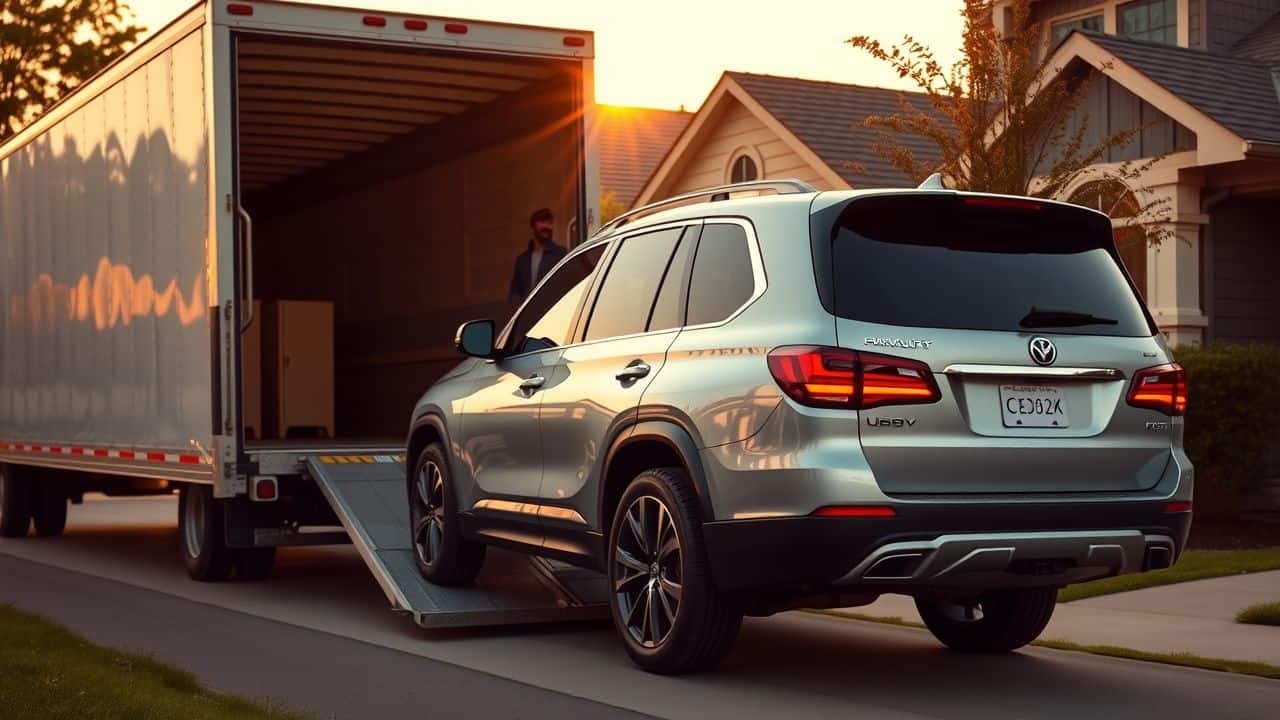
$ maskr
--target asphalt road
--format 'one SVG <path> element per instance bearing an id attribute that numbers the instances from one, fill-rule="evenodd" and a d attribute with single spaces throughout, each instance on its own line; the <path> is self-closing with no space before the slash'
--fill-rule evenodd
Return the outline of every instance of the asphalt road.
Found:
<path id="1" fill-rule="evenodd" d="M 390 718 L 407 717 L 623 717 L 635 713 L 674 718 L 801 718 L 814 717 L 1007 718 L 1158 717 L 1273 718 L 1280 701 L 1278 681 L 1034 648 L 1006 656 L 972 657 L 946 652 L 925 631 L 797 613 L 747 622 L 733 654 L 716 674 L 682 678 L 651 677 L 632 668 L 604 623 L 427 632 L 388 610 L 384 597 L 351 548 L 283 550 L 276 577 L 261 583 L 198 584 L 187 580 L 178 560 L 172 499 L 100 500 L 74 509 L 66 537 L 0 541 L 0 601 L 45 614 L 98 642 L 138 651 L 187 667 L 213 687 L 254 697 L 271 697 L 328 717 Z"/>

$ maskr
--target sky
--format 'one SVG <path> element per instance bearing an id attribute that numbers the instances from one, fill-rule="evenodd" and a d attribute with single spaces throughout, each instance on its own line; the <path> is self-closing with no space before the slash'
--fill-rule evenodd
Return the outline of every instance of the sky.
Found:
<path id="1" fill-rule="evenodd" d="M 886 42 L 896 42 L 908 33 L 931 47 L 948 66 L 957 56 L 960 43 L 962 0 L 651 0 L 351 0 L 344 2 L 317 1 L 322 3 L 442 16 L 594 30 L 596 43 L 596 101 L 603 103 L 696 111 L 724 69 L 905 89 L 912 88 L 886 67 L 844 43 L 852 35 L 866 34 Z M 142 24 L 154 31 L 192 5 L 191 0 L 127 0 Z"/>

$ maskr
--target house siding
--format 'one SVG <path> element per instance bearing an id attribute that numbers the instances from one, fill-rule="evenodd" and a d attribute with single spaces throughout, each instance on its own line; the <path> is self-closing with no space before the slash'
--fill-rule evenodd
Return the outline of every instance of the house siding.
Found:
<path id="1" fill-rule="evenodd" d="M 1280 283 L 1275 283 L 1274 270 L 1280 266 L 1280 243 L 1275 243 L 1274 230 L 1280 223 L 1280 205 L 1270 198 L 1238 198 L 1225 200 L 1212 210 L 1209 228 L 1210 279 L 1208 316 L 1210 340 L 1222 342 L 1280 342 Z"/>
<path id="2" fill-rule="evenodd" d="M 797 178 L 823 189 L 830 189 L 819 172 L 792 150 L 783 139 L 737 100 L 730 100 L 717 118 L 711 118 L 712 126 L 706 140 L 688 158 L 677 182 L 672 185 L 671 195 L 727 183 L 726 171 L 733 153 L 741 147 L 750 147 L 764 163 L 760 170 L 764 178 Z"/>
<path id="3" fill-rule="evenodd" d="M 1257 28 L 1268 18 L 1280 10 L 1280 0 L 1200 0 L 1205 3 L 1204 18 L 1205 50 L 1216 53 L 1227 53 L 1238 41 Z"/>

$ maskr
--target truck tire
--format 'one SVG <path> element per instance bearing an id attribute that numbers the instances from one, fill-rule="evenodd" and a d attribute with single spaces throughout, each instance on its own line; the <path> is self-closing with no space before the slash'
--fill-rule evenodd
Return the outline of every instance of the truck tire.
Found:
<path id="1" fill-rule="evenodd" d="M 41 537 L 55 537 L 61 535 L 65 529 L 68 509 L 68 499 L 63 489 L 62 484 L 55 479 L 49 479 L 38 487 L 34 488 L 32 510 L 34 523 L 37 535 Z"/>
<path id="2" fill-rule="evenodd" d="M 983 593 L 974 604 L 916 599 L 917 608 L 925 624 L 935 637 L 951 649 L 963 652 L 982 653 L 1007 652 L 1024 646 L 1037 638 L 1051 619 L 1056 604 L 1057 588 L 994 590 Z"/>
<path id="3" fill-rule="evenodd" d="M 641 472 L 631 483 L 620 500 L 610 528 L 607 559 L 610 587 L 615 589 L 610 605 L 615 628 L 633 662 L 645 671 L 671 675 L 712 669 L 726 656 L 738 634 L 743 616 L 742 608 L 715 589 L 701 534 L 699 504 L 687 473 L 681 468 L 661 468 Z"/>
<path id="4" fill-rule="evenodd" d="M 15 466 L 0 464 L 0 537 L 17 538 L 26 536 L 31 523 L 32 509 L 31 483 L 28 476 Z"/>
<path id="5" fill-rule="evenodd" d="M 409 484 L 411 542 L 417 567 L 423 578 L 434 584 L 448 586 L 465 586 L 473 583 L 484 564 L 486 545 L 465 539 L 459 526 L 457 504 L 443 446 L 433 442 L 421 452 L 415 464 L 413 479 Z"/>
<path id="6" fill-rule="evenodd" d="M 233 562 L 233 553 L 226 545 L 222 503 L 213 497 L 212 488 L 206 485 L 185 484 L 181 487 L 179 499 L 179 542 L 184 563 L 190 577 L 195 580 L 205 582 L 224 581 L 229 577 Z"/>
<path id="7" fill-rule="evenodd" d="M 238 549 L 234 551 L 234 564 L 237 578 L 241 580 L 253 581 L 268 578 L 272 573 L 276 556 L 276 547 L 265 547 L 263 548 L 254 548 Z"/>

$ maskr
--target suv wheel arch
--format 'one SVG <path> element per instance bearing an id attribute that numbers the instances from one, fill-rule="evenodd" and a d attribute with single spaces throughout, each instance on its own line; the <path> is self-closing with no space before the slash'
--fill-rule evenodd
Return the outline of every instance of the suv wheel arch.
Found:
<path id="1" fill-rule="evenodd" d="M 644 470 L 675 465 L 683 467 L 689 475 L 696 493 L 703 522 L 715 519 L 708 485 L 698 449 L 692 433 L 676 419 L 663 418 L 636 422 L 617 429 L 614 433 L 603 463 L 599 493 L 599 515 L 601 527 L 608 529 L 617 503 L 633 477 Z"/>

